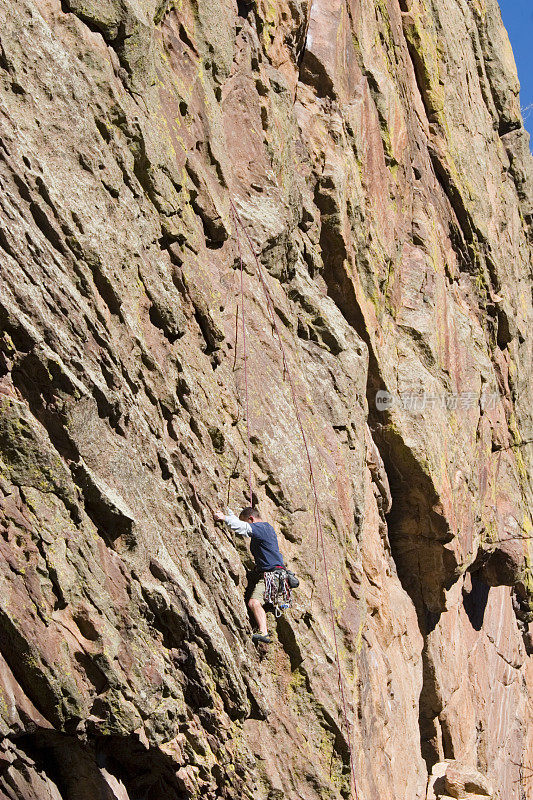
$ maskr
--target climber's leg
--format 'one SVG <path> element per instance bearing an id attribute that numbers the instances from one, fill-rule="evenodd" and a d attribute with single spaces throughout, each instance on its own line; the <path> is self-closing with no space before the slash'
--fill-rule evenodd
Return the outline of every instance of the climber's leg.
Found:
<path id="1" fill-rule="evenodd" d="M 266 614 L 261 601 L 256 598 L 251 597 L 248 603 L 250 609 L 258 626 L 260 634 L 266 636 L 268 635 L 267 622 Z"/>
<path id="2" fill-rule="evenodd" d="M 248 603 L 249 608 L 259 629 L 259 636 L 268 636 L 267 622 L 266 615 L 263 605 L 264 601 L 265 583 L 264 578 L 261 577 L 254 588 Z"/>

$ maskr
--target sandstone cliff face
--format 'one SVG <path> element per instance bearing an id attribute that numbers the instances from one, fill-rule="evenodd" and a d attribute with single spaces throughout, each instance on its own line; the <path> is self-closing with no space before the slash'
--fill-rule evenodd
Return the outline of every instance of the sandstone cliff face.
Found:
<path id="1" fill-rule="evenodd" d="M 532 163 L 519 109 L 517 72 L 495 0 L 20 0 L 0 0 L 0 51 L 0 320 L 1 591 L 0 607 L 0 798 L 31 800 L 171 800 L 179 798 L 338 798 L 350 796 L 350 746 L 361 800 L 416 800 L 453 796 L 524 800 L 533 793 L 532 674 L 531 486 L 533 382 L 531 230 L 533 219 Z M 343 725 L 326 588 L 313 523 L 313 496 L 289 387 L 251 250 L 242 231 L 254 486 L 262 514 L 280 530 L 282 550 L 302 580 L 294 611 L 271 625 L 276 640 L 267 653 L 254 650 L 244 599 L 247 547 L 213 525 L 209 507 L 247 503 L 246 438 L 237 240 L 231 200 L 259 256 L 291 370 L 316 476 L 350 729 Z"/>

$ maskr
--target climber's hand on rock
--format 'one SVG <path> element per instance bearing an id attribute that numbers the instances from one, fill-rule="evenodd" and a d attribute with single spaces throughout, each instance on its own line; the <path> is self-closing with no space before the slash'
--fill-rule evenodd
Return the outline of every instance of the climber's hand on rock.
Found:
<path id="1" fill-rule="evenodd" d="M 213 517 L 215 521 L 224 521 L 225 517 L 224 513 L 218 510 L 215 510 L 211 513 L 213 513 Z"/>

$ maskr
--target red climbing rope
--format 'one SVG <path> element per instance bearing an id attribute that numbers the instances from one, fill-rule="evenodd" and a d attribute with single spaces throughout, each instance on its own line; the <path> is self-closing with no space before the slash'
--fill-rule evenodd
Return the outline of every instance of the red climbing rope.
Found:
<path id="1" fill-rule="evenodd" d="M 304 446 L 309 469 L 309 477 L 314 499 L 314 516 L 317 538 L 317 548 L 320 544 L 323 561 L 327 591 L 338 673 L 338 682 L 342 705 L 344 726 L 346 730 L 350 759 L 351 778 L 353 782 L 355 800 L 358 800 L 358 794 L 355 767 L 352 748 L 350 726 L 348 721 L 347 706 L 343 684 L 340 657 L 335 625 L 335 619 L 332 596 L 328 572 L 329 567 L 325 548 L 323 532 L 319 510 L 319 503 L 314 471 L 307 438 L 298 404 L 295 387 L 283 343 L 277 323 L 274 305 L 264 277 L 260 262 L 250 237 L 237 212 L 231 197 L 230 202 L 238 243 L 241 274 L 241 292 L 243 335 L 244 340 L 245 318 L 244 314 L 243 271 L 239 231 L 239 225 L 245 236 L 256 265 L 258 275 L 266 301 L 273 330 L 278 341 L 282 357 L 283 369 L 283 374 L 287 376 L 296 417 Z M 248 430 L 248 449 L 250 469 L 250 488 L 251 486 L 251 462 L 249 432 Z M 246 406 L 248 410 L 248 387 L 246 383 L 246 355 L 245 357 Z"/>
<path id="2" fill-rule="evenodd" d="M 245 384 L 245 406 L 247 439 L 248 461 L 248 475 L 250 502 L 250 507 L 253 507 L 252 459 L 251 454 L 250 429 L 249 418 L 249 394 L 247 364 L 246 335 L 245 307 L 244 284 L 244 273 L 239 232 L 238 231 L 236 213 L 232 202 L 231 204 L 234 223 L 237 236 L 240 270 L 241 315 L 242 321 L 243 351 L 244 372 Z"/>

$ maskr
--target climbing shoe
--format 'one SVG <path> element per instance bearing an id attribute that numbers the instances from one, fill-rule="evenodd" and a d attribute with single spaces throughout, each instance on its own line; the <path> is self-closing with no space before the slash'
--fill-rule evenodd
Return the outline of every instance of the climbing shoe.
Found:
<path id="1" fill-rule="evenodd" d="M 254 633 L 252 636 L 252 641 L 257 642 L 268 644 L 272 642 L 270 635 L 266 634 L 266 635 L 259 633 Z"/>

